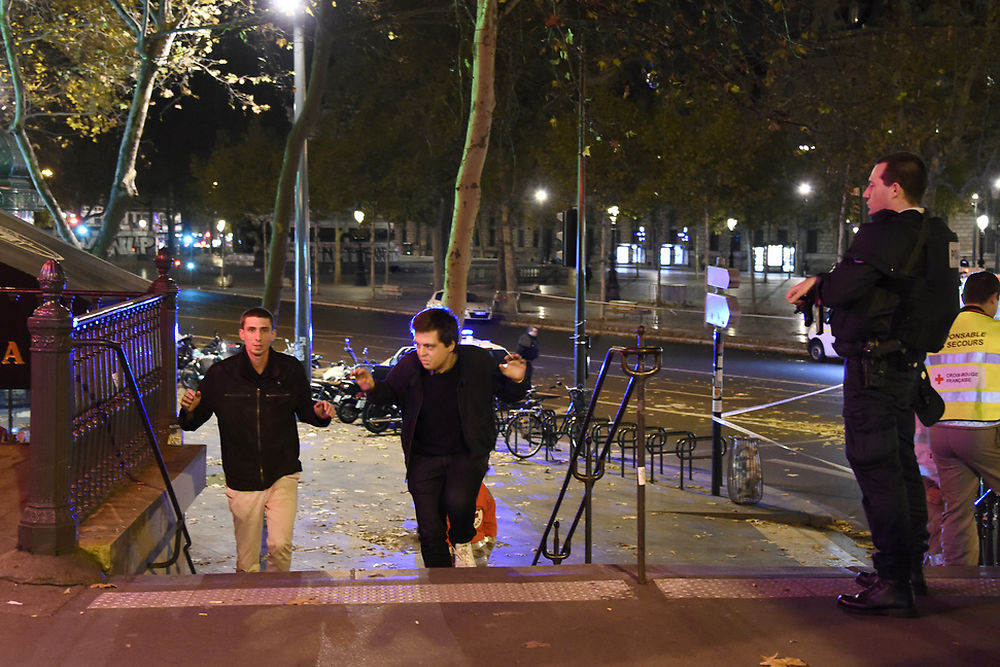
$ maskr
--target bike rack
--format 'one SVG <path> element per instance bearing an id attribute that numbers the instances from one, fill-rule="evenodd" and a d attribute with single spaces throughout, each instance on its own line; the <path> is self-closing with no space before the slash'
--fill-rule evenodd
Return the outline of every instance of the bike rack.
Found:
<path id="1" fill-rule="evenodd" d="M 570 463 L 561 489 L 536 551 L 532 564 L 536 565 L 541 555 L 558 565 L 570 555 L 572 538 L 582 516 L 585 515 L 585 564 L 592 562 L 592 493 L 594 483 L 604 475 L 605 464 L 633 391 L 638 384 L 636 429 L 638 442 L 645 443 L 645 381 L 660 370 L 662 348 L 643 346 L 644 327 L 637 328 L 637 346 L 629 348 L 616 346 L 609 348 L 602 365 L 584 417 L 576 424 L 577 444 L 572 447 Z M 609 427 L 602 446 L 595 448 L 590 436 L 579 437 L 588 431 L 612 358 L 619 354 L 622 370 L 629 378 L 621 403 Z M 636 447 L 636 463 L 638 552 L 637 569 L 640 583 L 646 583 L 645 570 L 645 475 L 646 447 Z M 584 493 L 564 541 L 560 547 L 558 513 L 570 483 L 574 478 L 584 484 Z M 553 532 L 553 548 L 549 551 L 547 544 L 549 532 Z M 580 471 L 580 456 L 584 458 L 584 471 Z M 655 361 L 651 366 L 645 365 L 649 356 Z"/>
<path id="2" fill-rule="evenodd" d="M 179 502 L 177 498 L 153 428 L 147 410 L 139 392 L 135 377 L 121 343 L 115 341 L 99 339 L 73 341 L 75 347 L 108 347 L 116 352 L 125 375 L 127 383 L 142 419 L 142 422 L 177 519 L 177 526 L 174 543 L 174 554 L 166 561 L 147 564 L 147 568 L 167 568 L 175 564 L 182 549 L 191 574 L 197 574 L 189 550 L 192 543 Z M 174 387 L 164 387 L 163 391 L 174 391 Z M 181 547 L 181 536 L 186 543 Z"/>

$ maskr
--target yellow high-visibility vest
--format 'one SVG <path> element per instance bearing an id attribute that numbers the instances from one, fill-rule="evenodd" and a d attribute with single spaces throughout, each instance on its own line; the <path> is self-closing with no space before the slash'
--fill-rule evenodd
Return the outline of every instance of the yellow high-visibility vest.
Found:
<path id="1" fill-rule="evenodd" d="M 984 314 L 972 311 L 962 311 L 956 318 L 949 332 L 948 340 L 940 351 L 927 356 L 926 365 L 931 383 L 945 401 L 945 412 L 941 420 L 1000 421 L 1000 322 Z"/>

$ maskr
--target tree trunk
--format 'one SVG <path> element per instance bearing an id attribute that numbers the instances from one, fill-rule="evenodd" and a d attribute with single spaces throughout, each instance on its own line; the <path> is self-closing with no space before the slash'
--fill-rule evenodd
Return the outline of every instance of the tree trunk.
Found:
<path id="1" fill-rule="evenodd" d="M 14 117 L 7 130 L 13 137 L 24 160 L 33 184 L 53 219 L 57 232 L 62 239 L 77 248 L 81 247 L 79 241 L 66 222 L 64 214 L 53 194 L 45 182 L 38 164 L 37 157 L 24 129 L 25 91 L 18 58 L 13 42 L 10 26 L 8 10 L 9 4 L 5 1 L 0 1 L 0 27 L 14 100 Z"/>
<path id="2" fill-rule="evenodd" d="M 101 229 L 92 251 L 98 257 L 106 257 L 132 200 L 137 194 L 135 183 L 136 173 L 136 160 L 160 64 L 169 53 L 176 33 L 154 34 L 146 41 L 140 36 L 139 46 L 140 54 L 140 64 L 137 72 L 135 86 L 119 149 L 114 179 L 102 219 Z"/>
<path id="3" fill-rule="evenodd" d="M 845 249 L 845 235 L 846 219 L 848 207 L 849 186 L 850 182 L 849 177 L 849 162 L 845 170 L 844 179 L 842 189 L 842 197 L 840 209 L 837 220 L 838 233 L 837 234 L 837 262 L 840 262 L 843 257 Z"/>
<path id="4" fill-rule="evenodd" d="M 335 285 L 340 285 L 342 278 L 342 264 L 341 260 L 342 242 L 342 231 L 338 222 L 334 228 L 335 235 L 333 259 L 334 264 L 333 275 L 333 281 Z"/>
<path id="5" fill-rule="evenodd" d="M 709 208 L 707 195 L 704 202 L 704 256 L 703 265 L 707 272 L 707 267 L 711 265 L 710 256 L 710 242 L 711 236 Z"/>
<path id="6" fill-rule="evenodd" d="M 444 302 L 460 319 L 465 310 L 469 268 L 471 264 L 471 242 L 481 199 L 480 181 L 489 143 L 495 100 L 494 88 L 496 45 L 498 17 L 498 0 L 477 0 L 477 22 L 474 43 L 472 90 L 467 131 L 462 161 L 456 181 L 456 196 L 445 273 Z"/>
<path id="7" fill-rule="evenodd" d="M 501 236 L 501 255 L 503 259 L 502 269 L 504 278 L 504 297 L 502 303 L 502 309 L 504 313 L 514 314 L 518 312 L 517 303 L 518 288 L 516 266 L 516 257 L 513 239 L 513 227 L 511 223 L 510 208 L 504 204 L 501 208 L 500 226 Z"/>
<path id="8" fill-rule="evenodd" d="M 293 124 L 286 141 L 282 166 L 276 191 L 272 234 L 262 304 L 277 317 L 280 307 L 284 270 L 287 259 L 289 225 L 294 208 L 295 181 L 305 142 L 320 116 L 322 99 L 325 89 L 333 37 L 329 22 L 330 3 L 319 3 L 317 13 L 310 74 L 302 111 Z"/>

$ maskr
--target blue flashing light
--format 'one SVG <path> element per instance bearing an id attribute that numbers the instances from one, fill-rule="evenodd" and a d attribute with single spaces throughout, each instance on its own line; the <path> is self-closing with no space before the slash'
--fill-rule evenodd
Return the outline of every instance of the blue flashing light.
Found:
<path id="1" fill-rule="evenodd" d="M 80 224 L 75 227 L 74 230 L 77 235 L 81 237 L 85 237 L 89 235 L 90 230 L 87 226 Z"/>
<path id="2" fill-rule="evenodd" d="M 185 247 L 190 247 L 194 242 L 194 237 L 190 234 L 185 234 L 182 239 L 182 242 Z"/>
<path id="3" fill-rule="evenodd" d="M 467 337 L 472 336 L 474 335 L 474 331 L 470 328 L 464 328 L 460 331 L 460 335 L 463 337 Z"/>
<path id="4" fill-rule="evenodd" d="M 189 270 L 193 270 L 195 267 L 195 263 L 191 261 L 189 261 L 188 263 L 187 261 L 186 268 Z"/>

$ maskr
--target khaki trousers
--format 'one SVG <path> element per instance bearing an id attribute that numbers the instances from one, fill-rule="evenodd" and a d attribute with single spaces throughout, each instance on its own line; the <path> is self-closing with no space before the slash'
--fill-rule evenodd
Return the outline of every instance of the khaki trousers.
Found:
<path id="1" fill-rule="evenodd" d="M 267 571 L 288 571 L 290 567 L 293 530 L 297 504 L 297 489 L 300 472 L 279 478 L 269 489 L 262 491 L 239 491 L 226 487 L 226 494 L 233 517 L 237 556 L 236 572 L 260 572 L 261 545 L 264 522 L 267 522 Z"/>
<path id="2" fill-rule="evenodd" d="M 1000 487 L 1000 427 L 971 428 L 938 424 L 930 428 L 932 453 L 939 472 L 941 493 L 944 501 L 944 510 L 942 516 L 942 547 L 945 565 L 978 565 L 980 557 L 978 532 L 976 527 L 974 503 L 978 495 L 981 476 L 986 486 L 997 491 Z"/>

